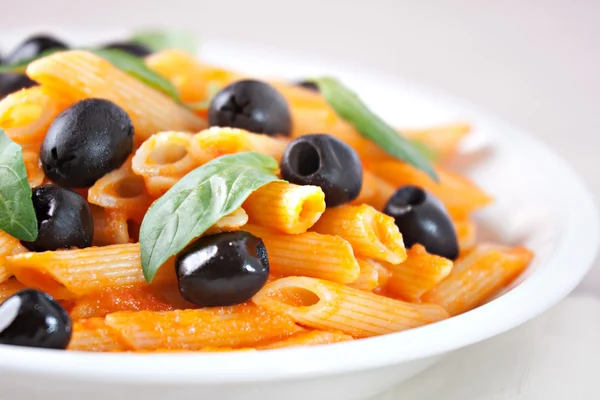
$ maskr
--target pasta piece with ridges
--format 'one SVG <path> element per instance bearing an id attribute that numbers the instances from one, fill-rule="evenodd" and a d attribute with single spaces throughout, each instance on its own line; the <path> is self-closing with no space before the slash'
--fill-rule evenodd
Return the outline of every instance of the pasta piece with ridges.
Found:
<path id="1" fill-rule="evenodd" d="M 360 267 L 360 274 L 357 280 L 348 286 L 361 290 L 371 291 L 379 286 L 379 276 L 378 271 L 373 260 L 363 259 L 357 259 Z"/>
<path id="2" fill-rule="evenodd" d="M 241 229 L 248 221 L 248 216 L 244 209 L 240 207 L 230 214 L 223 217 L 213 226 L 206 231 L 204 235 L 210 235 L 219 233 L 224 232 L 228 232 Z"/>
<path id="3" fill-rule="evenodd" d="M 22 154 L 26 170 L 28 182 L 30 187 L 33 188 L 41 185 L 44 181 L 46 177 L 42 166 L 40 160 L 39 156 L 39 152 L 31 149 L 27 150 L 24 150 Z"/>
<path id="4" fill-rule="evenodd" d="M 340 236 L 351 244 L 356 255 L 362 257 L 385 261 L 394 264 L 400 263 L 406 259 L 406 250 L 404 246 L 402 236 L 392 217 L 384 214 L 367 205 L 355 206 L 344 205 L 339 207 L 328 209 L 321 217 L 313 227 L 312 230 L 319 233 Z"/>
<path id="5" fill-rule="evenodd" d="M 428 191 L 438 198 L 443 202 L 451 216 L 458 219 L 467 217 L 473 212 L 489 204 L 493 199 L 472 182 L 466 178 L 441 167 L 435 167 L 440 180 L 440 184 L 435 182 L 423 172 L 407 164 L 393 160 L 388 161 L 374 162 L 369 165 L 370 170 L 383 179 L 398 187 L 409 185 L 419 186 Z"/>
<path id="6" fill-rule="evenodd" d="M 282 339 L 302 330 L 292 319 L 284 315 L 278 315 L 262 308 L 250 304 L 230 307 L 223 307 L 194 310 L 179 310 L 164 312 L 152 312 L 148 311 L 132 312 L 124 312 L 109 314 L 105 319 L 106 324 L 116 330 L 135 350 L 149 350 L 158 348 L 171 349 L 200 350 L 206 347 L 228 347 L 235 348 L 254 347 L 268 341 Z"/>
<path id="7" fill-rule="evenodd" d="M 117 332 L 105 324 L 104 318 L 90 318 L 73 322 L 72 335 L 71 340 L 67 349 L 69 350 L 95 352 L 120 352 L 127 351 L 132 349 L 121 337 Z"/>
<path id="8" fill-rule="evenodd" d="M 95 205 L 91 205 L 90 207 L 94 224 L 93 246 L 106 246 L 116 244 L 126 244 L 130 242 L 129 229 L 127 218 L 127 215 L 122 211 L 114 209 L 105 209 Z"/>
<path id="9" fill-rule="evenodd" d="M 461 254 L 471 249 L 476 245 L 477 233 L 477 225 L 473 220 L 466 218 L 452 220 L 456 231 L 456 232 L 460 250 Z"/>
<path id="10" fill-rule="evenodd" d="M 458 122 L 450 124 L 416 129 L 400 129 L 399 132 L 406 137 L 412 140 L 425 144 L 434 151 L 436 155 L 443 157 L 448 157 L 456 152 L 462 140 L 471 130 L 471 124 L 464 122 Z"/>
<path id="11" fill-rule="evenodd" d="M 126 218 L 141 223 L 145 214 L 152 202 L 152 200 L 148 194 L 145 187 L 144 179 L 132 171 L 132 162 L 130 157 L 121 167 L 107 174 L 95 182 L 93 186 L 89 188 L 87 199 L 89 203 L 108 209 L 117 209 L 126 214 Z"/>
<path id="12" fill-rule="evenodd" d="M 396 265 L 387 264 L 385 268 L 392 273 L 386 285 L 386 293 L 398 298 L 408 301 L 418 301 L 423 294 L 433 288 L 450 274 L 453 266 L 453 262 L 445 258 L 428 253 L 423 246 L 417 244 L 408 250 L 408 257 L 403 263 Z"/>
<path id="13" fill-rule="evenodd" d="M 338 331 L 331 331 L 311 330 L 313 331 L 300 332 L 282 340 L 267 344 L 258 348 L 260 350 L 264 350 L 285 348 L 301 346 L 309 346 L 329 344 L 353 340 L 353 337 L 342 332 Z"/>
<path id="14" fill-rule="evenodd" d="M 6 258 L 6 264 L 19 281 L 26 285 L 45 291 L 58 299 L 70 299 L 100 290 L 122 286 L 141 284 L 146 284 L 142 271 L 140 257 L 140 245 L 136 244 L 113 245 L 102 247 L 93 247 L 82 249 L 38 253 L 34 252 L 24 253 Z M 173 282 L 175 278 L 173 266 L 164 265 L 153 282 L 157 284 L 165 282 Z"/>
<path id="15" fill-rule="evenodd" d="M 437 304 L 412 304 L 352 288 L 324 280 L 305 277 L 289 277 L 278 280 L 267 285 L 253 297 L 253 302 L 275 313 L 287 315 L 300 324 L 313 328 L 325 330 L 338 330 L 357 338 L 375 336 L 404 330 L 435 322 L 447 318 L 449 314 Z"/>
<path id="16" fill-rule="evenodd" d="M 450 314 L 454 316 L 470 310 L 480 305 L 496 292 L 512 282 L 518 275 L 522 273 L 532 260 L 534 254 L 529 250 L 523 247 L 510 248 L 492 245 L 486 246 L 481 250 L 477 248 L 469 254 L 456 262 L 455 271 L 437 286 L 421 297 L 423 301 L 432 302 L 440 305 L 447 309 Z"/>
<path id="17" fill-rule="evenodd" d="M 324 235 L 312 232 L 308 232 L 296 235 L 289 235 L 264 227 L 248 224 L 243 229 L 262 239 L 266 247 L 269 259 L 271 273 L 284 276 L 292 276 L 296 275 L 309 276 L 347 284 L 356 281 L 360 274 L 360 267 L 354 255 L 351 245 L 346 241 L 338 236 Z"/>
<path id="18" fill-rule="evenodd" d="M 308 186 L 297 185 L 282 181 L 277 181 L 266 184 L 251 194 L 244 203 L 244 208 L 248 214 L 251 221 L 266 227 L 273 228 L 291 234 L 305 233 L 322 215 L 326 207 L 324 194 L 321 188 L 317 186 Z"/>
<path id="19" fill-rule="evenodd" d="M 7 233 L 1 230 L 0 231 L 0 283 L 5 281 L 12 276 L 12 272 L 6 267 L 5 257 L 15 254 L 17 254 L 28 251 L 25 247 L 21 245 L 20 241 Z"/>
<path id="20" fill-rule="evenodd" d="M 22 283 L 13 278 L 10 278 L 0 283 L 0 305 L 8 298 L 14 294 L 26 288 Z"/>
<path id="21" fill-rule="evenodd" d="M 52 94 L 62 95 L 79 100 L 90 98 L 102 98 L 113 102 L 125 110 L 132 120 L 136 137 L 139 141 L 147 139 L 152 134 L 170 129 L 180 131 L 196 132 L 206 127 L 208 123 L 164 94 L 148 86 L 137 79 L 120 70 L 104 59 L 89 52 L 78 50 L 55 53 L 37 60 L 29 64 L 27 68 L 27 75 L 38 82 Z"/>
<path id="22" fill-rule="evenodd" d="M 191 156 L 201 165 L 223 155 L 231 154 L 250 151 L 257 152 L 271 156 L 280 162 L 289 140 L 282 138 L 271 137 L 263 134 L 255 134 L 241 129 L 222 127 L 212 127 L 195 134 L 191 143 L 190 152 Z"/>

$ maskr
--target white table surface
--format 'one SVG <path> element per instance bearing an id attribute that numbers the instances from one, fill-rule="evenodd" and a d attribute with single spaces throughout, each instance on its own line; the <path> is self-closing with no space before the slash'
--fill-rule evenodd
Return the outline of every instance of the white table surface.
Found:
<path id="1" fill-rule="evenodd" d="M 313 53 L 327 59 L 395 74 L 446 90 L 482 106 L 539 137 L 567 159 L 584 178 L 596 197 L 600 199 L 600 180 L 597 176 L 600 144 L 600 0 L 495 0 L 414 1 L 406 0 L 209 0 L 171 0 L 159 3 L 146 0 L 105 0 L 99 1 L 57 0 L 45 2 L 34 0 L 0 0 L 0 29 L 7 30 L 24 26 L 63 25 L 77 27 L 177 26 L 195 31 L 202 37 L 256 42 Z M 518 399 L 557 399 L 568 392 L 573 399 L 593 398 L 590 385 L 595 383 L 589 372 L 600 355 L 600 324 L 597 319 L 587 325 L 587 311 L 599 312 L 600 284 L 600 263 L 597 259 L 593 270 L 575 292 L 575 297 L 534 321 L 514 331 L 450 356 L 439 366 L 412 381 L 388 398 Z M 504 373 L 494 376 L 493 384 L 484 384 L 494 367 Z M 449 371 L 461 371 L 452 382 L 443 379 Z M 544 384 L 560 377 L 558 390 Z M 599 343 L 590 348 L 580 345 L 591 336 L 597 338 L 584 343 Z M 517 357 L 524 352 L 537 357 Z"/>

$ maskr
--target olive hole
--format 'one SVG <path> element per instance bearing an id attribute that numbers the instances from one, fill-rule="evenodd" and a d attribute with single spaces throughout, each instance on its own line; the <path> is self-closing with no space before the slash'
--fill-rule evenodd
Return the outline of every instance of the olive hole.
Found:
<path id="1" fill-rule="evenodd" d="M 289 306 L 296 307 L 309 307 L 317 304 L 320 300 L 319 296 L 313 292 L 307 289 L 300 287 L 295 287 L 291 286 L 289 287 L 285 287 L 277 290 L 275 297 L 281 302 Z"/>
<path id="2" fill-rule="evenodd" d="M 300 142 L 293 147 L 290 156 L 290 165 L 293 171 L 302 176 L 308 176 L 314 174 L 319 170 L 321 165 L 319 151 L 310 143 L 304 142 Z"/>
<path id="3" fill-rule="evenodd" d="M 142 177 L 136 176 L 132 176 L 124 179 L 120 181 L 117 187 L 116 191 L 118 196 L 124 198 L 133 198 L 142 195 L 144 191 L 144 182 Z"/>
<path id="4" fill-rule="evenodd" d="M 418 206 L 422 204 L 426 201 L 426 192 L 422 189 L 418 187 L 414 186 L 407 186 L 399 190 L 398 194 L 401 201 L 407 205 L 414 206 Z"/>
<path id="5" fill-rule="evenodd" d="M 154 149 L 150 154 L 150 158 L 157 164 L 164 165 L 173 164 L 179 161 L 184 158 L 187 154 L 187 150 L 183 145 L 175 143 L 168 143 Z"/>

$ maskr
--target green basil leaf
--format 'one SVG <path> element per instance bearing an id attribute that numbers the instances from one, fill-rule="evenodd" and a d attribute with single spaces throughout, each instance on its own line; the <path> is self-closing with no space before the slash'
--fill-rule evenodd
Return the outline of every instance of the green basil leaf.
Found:
<path id="1" fill-rule="evenodd" d="M 179 103 L 180 100 L 178 92 L 172 84 L 167 79 L 148 68 L 142 59 L 118 49 L 92 49 L 87 51 L 89 51 L 105 59 L 118 68 L 149 86 L 169 96 Z"/>
<path id="2" fill-rule="evenodd" d="M 37 220 L 32 200 L 32 191 L 28 183 L 26 170 L 22 155 L 22 148 L 5 135 L 4 131 L 0 129 L 0 229 L 1 229 L 14 237 L 26 241 L 32 241 L 36 240 L 38 233 L 38 229 Z"/>
<path id="3" fill-rule="evenodd" d="M 366 106 L 356 94 L 342 84 L 339 80 L 329 77 L 310 79 L 319 87 L 319 91 L 339 116 L 354 126 L 362 136 L 372 141 L 389 154 L 422 170 L 438 182 L 437 174 L 431 164 L 418 148 L 410 141 L 402 136 Z"/>
<path id="4" fill-rule="evenodd" d="M 279 180 L 275 174 L 279 165 L 272 157 L 252 152 L 244 152 L 219 157 L 187 174 L 152 205 L 145 216 L 140 229 L 141 256 L 143 273 L 147 281 L 151 282 L 159 268 L 172 256 L 178 253 L 194 239 L 202 234 L 222 217 L 236 211 L 253 191 L 270 182 Z"/>
<path id="5" fill-rule="evenodd" d="M 423 156 L 424 157 L 431 162 L 435 162 L 439 160 L 440 156 L 436 150 L 431 147 L 426 143 L 422 141 L 415 140 L 411 140 L 412 144 L 416 147 Z"/>
<path id="6" fill-rule="evenodd" d="M 148 30 L 144 31 L 140 31 L 135 33 L 130 40 L 131 41 L 145 46 L 154 52 L 166 49 L 173 48 L 180 49 L 194 54 L 197 52 L 198 46 L 196 36 L 190 32 L 179 30 Z"/>

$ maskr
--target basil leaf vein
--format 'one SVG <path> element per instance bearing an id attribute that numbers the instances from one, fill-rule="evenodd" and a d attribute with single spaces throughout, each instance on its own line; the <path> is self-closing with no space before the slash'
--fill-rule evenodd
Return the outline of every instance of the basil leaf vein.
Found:
<path id="1" fill-rule="evenodd" d="M 252 152 L 243 152 L 219 157 L 187 174 L 151 206 L 143 220 L 140 231 L 141 257 L 144 275 L 147 281 L 151 282 L 159 269 L 170 257 L 178 253 L 194 239 L 201 235 L 221 218 L 235 211 L 247 198 L 252 192 L 266 184 L 280 179 L 275 175 L 279 165 L 272 157 Z"/>
<path id="2" fill-rule="evenodd" d="M 311 79 L 319 88 L 320 92 L 328 103 L 341 118 L 353 125 L 362 136 L 377 144 L 380 148 L 396 158 L 408 163 L 425 172 L 436 181 L 439 179 L 433 167 L 421 149 L 405 138 L 367 107 L 365 103 L 353 92 L 336 79 L 329 77 Z"/>
<path id="3" fill-rule="evenodd" d="M 36 240 L 38 233 L 37 219 L 33 205 L 32 198 L 32 191 L 28 183 L 26 170 L 22 155 L 22 148 L 5 135 L 4 131 L 0 129 L 0 229 L 16 238 L 26 241 L 32 241 Z"/>

